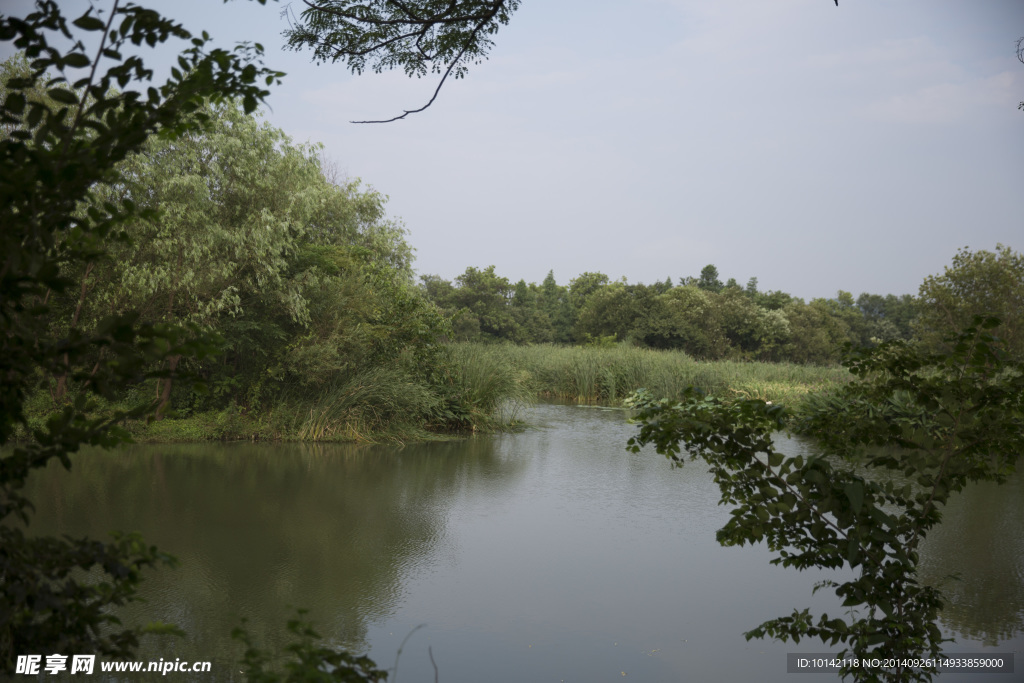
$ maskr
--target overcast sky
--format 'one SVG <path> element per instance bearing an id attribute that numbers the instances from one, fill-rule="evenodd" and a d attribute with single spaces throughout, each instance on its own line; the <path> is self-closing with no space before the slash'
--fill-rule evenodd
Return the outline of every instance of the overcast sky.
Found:
<path id="1" fill-rule="evenodd" d="M 260 41 L 267 49 L 266 64 L 289 74 L 268 99 L 267 119 L 299 141 L 321 141 L 342 170 L 390 196 L 389 214 L 404 221 L 417 254 L 416 271 L 453 278 L 468 267 L 494 265 L 502 276 L 539 282 L 550 269 L 562 285 L 585 270 L 646 282 L 696 274 L 713 262 L 724 279 L 758 277 L 761 289 L 780 289 L 806 298 L 835 295 L 836 291 L 915 294 L 922 279 L 949 264 L 958 247 L 993 249 L 998 242 L 1024 250 L 1024 110 L 1024 65 L 1015 59 L 1015 40 L 1024 35 L 1024 0 L 839 0 L 680 0 L 528 0 L 497 35 L 489 61 L 472 68 L 464 80 L 449 82 L 428 111 L 388 125 L 353 125 L 349 120 L 388 117 L 425 103 L 437 80 L 410 80 L 400 73 L 352 76 L 340 64 L 315 66 L 309 53 L 282 52 L 283 4 L 176 0 L 152 4 L 196 31 L 206 30 L 225 47 L 238 40 Z"/>

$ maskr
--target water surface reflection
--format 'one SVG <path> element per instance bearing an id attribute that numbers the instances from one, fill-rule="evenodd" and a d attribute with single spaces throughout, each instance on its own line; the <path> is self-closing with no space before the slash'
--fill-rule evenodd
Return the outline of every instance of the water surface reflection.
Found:
<path id="1" fill-rule="evenodd" d="M 785 652 L 827 650 L 822 645 L 745 641 L 741 632 L 799 607 L 842 613 L 834 597 L 810 594 L 821 573 L 799 573 L 768 565 L 771 555 L 764 547 L 721 548 L 714 533 L 729 518 L 710 475 L 696 463 L 676 470 L 653 452 L 630 456 L 623 446 L 634 430 L 620 410 L 541 404 L 529 418 L 538 427 L 523 433 L 397 448 L 244 444 L 137 447 L 113 454 L 80 454 L 71 477 L 55 467 L 30 481 L 40 530 L 97 535 L 114 528 L 137 532 L 181 560 L 181 568 L 149 577 L 144 590 L 149 603 L 133 608 L 127 619 L 173 621 L 190 633 L 187 641 L 153 643 L 144 657 L 215 660 L 213 680 L 231 680 L 240 651 L 227 635 L 243 616 L 258 639 L 279 647 L 284 623 L 296 606 L 308 607 L 327 638 L 350 647 L 366 649 L 384 666 L 390 666 L 402 638 L 422 623 L 401 657 L 402 680 L 434 680 L 426 646 L 431 646 L 444 681 L 615 680 L 671 681 L 786 681 Z M 995 645 L 1002 651 L 1023 649 L 1024 486 L 1019 474 L 1009 487 L 971 488 L 952 502 L 944 524 L 923 549 L 924 579 L 934 581 L 959 570 L 965 580 L 945 588 L 952 599 L 946 622 L 959 652 Z"/>

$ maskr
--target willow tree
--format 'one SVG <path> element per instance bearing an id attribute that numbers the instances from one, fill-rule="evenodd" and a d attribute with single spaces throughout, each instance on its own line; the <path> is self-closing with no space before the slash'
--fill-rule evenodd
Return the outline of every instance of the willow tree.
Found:
<path id="1" fill-rule="evenodd" d="M 99 418 L 91 412 L 88 395 L 109 396 L 126 382 L 142 380 L 159 359 L 210 350 L 178 327 L 141 324 L 133 312 L 108 318 L 90 330 L 75 329 L 58 337 L 45 325 L 52 297 L 66 294 L 74 283 L 66 266 L 96 263 L 128 223 L 153 215 L 132 202 L 95 204 L 83 210 L 92 187 L 118 183 L 117 166 L 158 133 L 171 137 L 191 132 L 202 125 L 201 109 L 208 98 L 239 98 L 247 110 L 255 109 L 279 74 L 261 66 L 261 47 L 243 45 L 233 51 L 210 48 L 208 35 L 196 36 L 150 9 L 114 2 L 105 18 L 91 6 L 71 22 L 54 1 L 40 0 L 26 17 L 0 16 L 0 39 L 23 52 L 31 70 L 7 80 L 0 112 L 0 214 L 0 446 L 10 446 L 18 427 L 26 425 L 24 402 L 42 379 L 65 373 L 83 387 L 83 394 L 24 441 L 4 449 L 0 461 L 0 670 L 13 671 L 15 655 L 31 652 L 90 652 L 114 656 L 129 656 L 137 643 L 139 628 L 122 628 L 110 609 L 132 599 L 142 568 L 168 559 L 136 538 L 122 536 L 112 542 L 28 537 L 19 523 L 28 524 L 33 507 L 22 491 L 28 473 L 55 459 L 70 467 L 69 454 L 84 444 L 113 446 L 125 436 L 114 425 L 127 415 L 144 416 L 153 405 Z M 175 38 L 187 42 L 171 79 L 155 86 L 135 48 L 141 45 L 155 46 Z M 92 33 L 95 51 L 87 52 L 81 36 Z M 95 571 L 87 583 L 76 570 Z M 42 89 L 47 98 L 34 97 Z"/>
<path id="2" fill-rule="evenodd" d="M 308 227 L 337 191 L 320 175 L 315 148 L 293 145 L 283 132 L 242 111 L 233 101 L 201 109 L 209 123 L 204 129 L 173 138 L 151 138 L 145 147 L 119 165 L 119 182 L 97 189 L 93 202 L 132 203 L 161 212 L 159 221 L 136 220 L 125 226 L 130 242 L 114 247 L 95 274 L 96 284 L 91 303 L 95 321 L 114 312 L 136 310 L 145 322 L 193 325 L 201 330 L 217 332 L 223 320 L 242 315 L 246 304 L 258 293 L 299 323 L 309 319 L 299 283 L 287 277 L 290 258 Z M 162 415 L 171 397 L 172 377 L 167 376 L 158 383 L 158 417 Z M 178 353 L 167 358 L 167 370 L 174 373 L 182 357 Z"/>

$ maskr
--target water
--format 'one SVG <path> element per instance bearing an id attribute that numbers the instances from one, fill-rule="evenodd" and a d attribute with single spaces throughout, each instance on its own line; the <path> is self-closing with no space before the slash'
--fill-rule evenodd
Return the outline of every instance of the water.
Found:
<path id="1" fill-rule="evenodd" d="M 842 614 L 835 597 L 810 591 L 826 573 L 797 572 L 768 565 L 772 555 L 764 547 L 722 548 L 714 533 L 729 518 L 710 475 L 696 462 L 676 470 L 653 451 L 631 456 L 623 447 L 635 430 L 619 410 L 543 404 L 533 409 L 529 432 L 404 448 L 244 444 L 135 447 L 117 452 L 76 455 L 72 475 L 55 466 L 30 481 L 40 531 L 102 536 L 111 528 L 136 532 L 181 560 L 181 568 L 150 573 L 143 587 L 146 603 L 127 610 L 125 621 L 167 620 L 187 630 L 187 639 L 151 641 L 140 657 L 213 661 L 213 672 L 198 681 L 238 679 L 240 648 L 228 635 L 243 617 L 256 640 L 277 648 L 285 642 L 284 623 L 304 606 L 328 641 L 371 654 L 383 668 L 392 667 L 403 639 L 398 681 L 433 681 L 432 653 L 441 681 L 792 681 L 786 673 L 786 652 L 826 652 L 822 643 L 746 642 L 741 633 L 797 607 Z M 1023 651 L 1024 639 L 1024 480 L 1019 473 L 1007 487 L 975 486 L 951 502 L 945 522 L 923 548 L 922 573 L 927 581 L 943 581 L 952 600 L 943 628 L 958 641 L 946 651 Z M 832 676 L 804 674 L 800 680 L 839 680 Z M 959 583 L 942 578 L 959 571 Z"/>

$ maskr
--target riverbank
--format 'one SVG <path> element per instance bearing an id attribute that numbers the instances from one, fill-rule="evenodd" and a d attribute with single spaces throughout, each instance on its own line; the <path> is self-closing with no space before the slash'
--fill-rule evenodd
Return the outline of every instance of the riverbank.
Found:
<path id="1" fill-rule="evenodd" d="M 162 421 L 129 420 L 121 424 L 137 443 L 181 443 L 211 441 L 263 441 L 401 443 L 441 440 L 471 434 L 514 430 L 523 427 L 522 408 L 537 399 L 556 399 L 616 406 L 640 387 L 659 397 L 675 397 L 688 386 L 696 386 L 707 393 L 794 404 L 807 395 L 835 388 L 848 381 L 849 373 L 839 366 L 826 367 L 781 363 L 721 361 L 699 362 L 682 352 L 654 350 L 623 345 L 611 347 L 579 347 L 548 345 L 522 346 L 462 343 L 446 346 L 443 371 L 429 382 L 416 381 L 397 371 L 375 371 L 359 374 L 350 382 L 314 396 L 292 395 L 258 405 L 246 405 L 236 400 L 217 410 L 195 410 L 180 404 Z M 27 406 L 30 429 L 42 428 L 53 406 L 48 396 L 39 393 Z M 97 414 L 109 414 L 130 408 L 129 400 L 122 403 L 97 403 Z M 147 395 L 141 388 L 135 395 Z"/>

